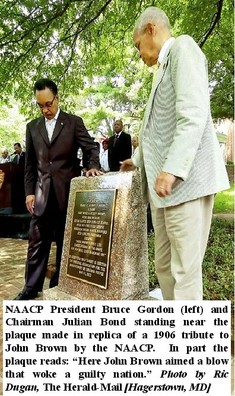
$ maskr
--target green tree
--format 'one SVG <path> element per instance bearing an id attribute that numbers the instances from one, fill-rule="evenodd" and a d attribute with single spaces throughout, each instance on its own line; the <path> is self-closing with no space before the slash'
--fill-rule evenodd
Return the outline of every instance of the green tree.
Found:
<path id="1" fill-rule="evenodd" d="M 211 93 L 212 114 L 214 118 L 233 117 L 233 88 L 234 80 L 233 69 L 234 61 L 233 38 L 232 33 L 234 29 L 233 24 L 233 2 L 229 0 L 218 0 L 214 2 L 199 0 L 188 2 L 185 12 L 187 16 L 182 20 L 181 31 L 185 31 L 192 35 L 196 41 L 206 54 L 208 61 L 209 76 Z"/>
<path id="2" fill-rule="evenodd" d="M 132 69 L 132 73 L 135 69 L 135 82 L 133 82 L 133 77 L 128 78 L 128 74 L 125 78 L 121 75 L 116 75 L 99 78 L 92 78 L 87 81 L 86 86 L 80 93 L 79 97 L 74 98 L 75 107 L 74 108 L 75 113 L 82 115 L 86 121 L 87 127 L 97 131 L 100 126 L 110 134 L 112 133 L 114 119 L 121 118 L 126 126 L 129 126 L 130 132 L 138 133 L 139 128 L 150 89 L 152 76 L 147 69 L 142 63 L 133 62 Z M 141 95 L 138 94 L 141 88 Z M 144 87 L 142 82 L 145 81 Z"/>
<path id="3" fill-rule="evenodd" d="M 10 155 L 14 151 L 13 148 L 14 143 L 19 142 L 24 146 L 25 140 L 25 118 L 19 114 L 19 107 L 12 97 L 10 101 L 9 99 L 9 104 L 0 103 L 0 115 L 1 113 L 0 122 L 0 150 L 3 148 L 7 148 Z"/>
<path id="4" fill-rule="evenodd" d="M 125 81 L 126 93 L 124 88 L 118 91 L 113 89 L 114 100 L 123 99 L 122 106 L 126 107 L 128 100 L 128 93 L 139 80 L 140 85 L 135 97 L 131 98 L 133 109 L 138 112 L 137 107 L 142 108 L 141 104 L 145 102 L 149 76 L 144 72 L 140 80 L 136 72 L 136 62 L 132 42 L 132 31 L 136 18 L 144 8 L 149 5 L 149 0 L 133 0 L 129 1 L 117 0 L 53 0 L 49 2 L 45 0 L 2 0 L 0 4 L 1 19 L 0 24 L 0 93 L 2 100 L 7 100 L 9 93 L 13 93 L 23 104 L 23 111 L 31 116 L 34 114 L 31 92 L 32 83 L 39 77 L 46 76 L 52 78 L 59 84 L 61 93 L 67 98 L 70 94 L 77 97 L 86 85 L 86 81 L 94 82 L 92 77 L 96 76 L 100 78 L 104 75 L 108 87 L 112 78 L 122 77 Z M 168 2 L 158 0 L 151 3 L 164 9 L 170 18 L 172 29 L 175 34 L 187 33 L 192 35 L 208 56 L 213 108 L 216 116 L 233 116 L 232 93 L 232 81 L 233 77 L 232 58 L 233 4 L 231 0 L 172 0 Z M 69 101 L 65 101 L 69 106 L 72 102 L 72 95 Z"/>

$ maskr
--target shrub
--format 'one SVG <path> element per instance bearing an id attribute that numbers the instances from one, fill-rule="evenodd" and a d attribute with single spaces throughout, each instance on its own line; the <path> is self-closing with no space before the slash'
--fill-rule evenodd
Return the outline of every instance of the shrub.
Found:
<path id="1" fill-rule="evenodd" d="M 218 218 L 214 218 L 212 224 L 206 252 L 203 263 L 204 300 L 231 300 L 234 305 L 233 284 L 233 267 L 234 257 L 233 248 L 234 222 L 231 220 L 227 220 Z M 155 274 L 154 259 L 154 236 L 151 232 L 148 237 L 149 267 L 149 279 L 150 277 L 149 286 L 150 290 L 159 287 L 159 285 Z"/>
<path id="2" fill-rule="evenodd" d="M 204 300 L 231 300 L 234 304 L 233 286 L 234 264 L 234 222 L 230 220 L 215 218 L 212 223 L 208 244 L 203 263 Z"/>
<path id="3" fill-rule="evenodd" d="M 148 234 L 148 256 L 149 264 L 148 262 L 149 274 L 149 289 L 151 290 L 160 287 L 156 276 L 155 269 L 155 260 L 154 253 L 155 249 L 154 248 L 154 233 L 152 232 Z"/>

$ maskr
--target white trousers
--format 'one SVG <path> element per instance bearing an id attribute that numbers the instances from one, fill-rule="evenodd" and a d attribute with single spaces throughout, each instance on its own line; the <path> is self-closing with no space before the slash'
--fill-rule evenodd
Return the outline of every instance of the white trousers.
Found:
<path id="1" fill-rule="evenodd" d="M 203 300 L 202 271 L 202 263 L 208 240 L 213 210 L 214 198 L 214 194 L 175 206 L 164 208 L 156 208 L 151 204 L 152 221 L 155 234 L 155 264 L 157 277 L 159 282 L 164 300 Z"/>

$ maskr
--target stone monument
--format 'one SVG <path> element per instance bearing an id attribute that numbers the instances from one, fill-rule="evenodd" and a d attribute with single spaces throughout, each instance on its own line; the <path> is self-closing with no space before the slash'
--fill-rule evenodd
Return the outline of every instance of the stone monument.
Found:
<path id="1" fill-rule="evenodd" d="M 59 285 L 55 288 L 44 291 L 42 299 L 51 300 L 68 300 L 72 299 L 89 300 L 131 300 L 148 298 L 149 288 L 148 265 L 147 226 L 146 206 L 142 200 L 140 181 L 140 175 L 138 171 L 132 172 L 112 172 L 96 177 L 82 177 L 74 178 L 71 183 L 64 239 Z"/>

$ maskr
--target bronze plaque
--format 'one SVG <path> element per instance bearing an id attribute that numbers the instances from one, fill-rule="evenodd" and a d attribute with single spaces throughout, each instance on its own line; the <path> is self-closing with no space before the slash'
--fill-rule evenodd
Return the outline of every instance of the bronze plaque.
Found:
<path id="1" fill-rule="evenodd" d="M 74 210 L 67 268 L 67 276 L 69 276 L 100 287 L 107 289 L 110 254 L 116 193 L 116 189 L 109 189 L 107 190 L 88 190 L 76 191 L 75 196 Z"/>

